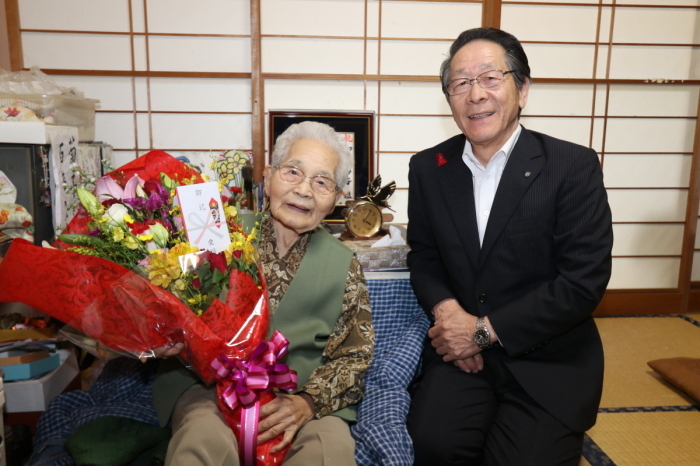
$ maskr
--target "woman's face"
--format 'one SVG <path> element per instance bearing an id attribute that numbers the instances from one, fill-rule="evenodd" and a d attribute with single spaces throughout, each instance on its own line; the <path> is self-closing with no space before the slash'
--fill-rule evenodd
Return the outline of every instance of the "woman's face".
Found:
<path id="1" fill-rule="evenodd" d="M 311 186 L 311 178 L 306 178 L 298 185 L 286 184 L 281 178 L 278 170 L 274 170 L 269 165 L 264 171 L 265 183 L 265 189 L 270 199 L 270 211 L 274 221 L 281 227 L 292 231 L 298 235 L 316 228 L 326 215 L 330 213 L 341 196 L 341 192 L 324 195 L 315 192 Z M 293 143 L 287 156 L 280 165 L 294 166 L 301 170 L 306 177 L 323 176 L 335 181 L 335 172 L 339 162 L 339 156 L 330 147 L 310 139 L 300 139 Z"/>

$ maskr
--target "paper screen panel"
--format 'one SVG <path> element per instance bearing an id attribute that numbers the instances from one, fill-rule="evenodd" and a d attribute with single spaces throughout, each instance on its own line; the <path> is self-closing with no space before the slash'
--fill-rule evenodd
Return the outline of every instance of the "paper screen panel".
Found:
<path id="1" fill-rule="evenodd" d="M 151 71 L 186 71 L 237 72 L 250 72 L 251 63 L 250 52 L 250 39 L 246 38 L 154 36 L 149 38 L 150 67 Z"/>
<path id="2" fill-rule="evenodd" d="M 661 4 L 665 6 L 700 6 L 700 2 L 697 0 L 625 0 L 623 3 L 633 5 L 659 5 Z M 604 0 L 604 3 L 612 3 L 614 0 Z"/>
<path id="3" fill-rule="evenodd" d="M 651 81 L 700 79 L 700 68 L 696 65 L 700 59 L 700 51 L 696 48 L 684 46 L 631 46 L 613 45 L 610 69 L 610 79 L 647 79 Z"/>
<path id="4" fill-rule="evenodd" d="M 522 5 L 504 4 L 502 7 L 501 28 L 516 36 L 520 41 L 589 42 L 596 41 L 596 29 L 599 9 L 588 6 L 564 6 Z"/>
<path id="5" fill-rule="evenodd" d="M 608 120 L 607 125 L 605 152 L 651 152 L 688 153 L 692 152 L 695 127 L 695 121 L 688 119 L 659 119 L 647 118 L 643 119 L 627 118 L 614 118 Z"/>
<path id="6" fill-rule="evenodd" d="M 142 33 L 146 31 L 145 22 L 145 2 L 148 0 L 131 0 L 131 4 L 132 14 L 131 16 L 133 32 L 138 33 Z"/>
<path id="7" fill-rule="evenodd" d="M 309 0 L 261 0 L 261 26 L 263 34 L 299 35 L 336 36 L 364 36 L 364 0 L 325 1 Z"/>
<path id="8" fill-rule="evenodd" d="M 99 100 L 98 110 L 133 110 L 133 97 L 132 80 L 130 77 L 108 76 L 101 77 L 91 76 L 84 76 L 52 75 L 51 77 L 58 85 L 76 89 L 84 93 L 85 97 Z"/>
<path id="9" fill-rule="evenodd" d="M 138 148 L 147 148 L 151 146 L 151 125 L 150 116 L 146 113 L 138 113 L 136 116 L 136 133 Z"/>
<path id="10" fill-rule="evenodd" d="M 22 29 L 64 30 L 81 31 L 96 31 L 129 32 L 129 16 L 128 3 L 121 0 L 64 0 L 60 1 L 50 0 L 18 0 Z"/>
<path id="11" fill-rule="evenodd" d="M 682 247 L 684 226 L 677 224 L 614 224 L 613 229 L 614 235 L 613 256 L 676 255 L 680 256 L 682 252 Z"/>
<path id="12" fill-rule="evenodd" d="M 21 33 L 25 67 L 37 66 L 41 68 L 68 69 L 105 70 L 131 70 L 131 51 L 129 37 L 125 35 L 109 35 L 66 33 L 44 33 L 25 32 Z"/>
<path id="13" fill-rule="evenodd" d="M 452 41 L 414 41 L 392 40 L 381 42 L 381 73 L 391 75 L 413 75 L 434 77 L 439 75 L 441 63 L 446 57 Z"/>
<path id="14" fill-rule="evenodd" d="M 510 0 L 509 3 L 539 3 L 544 4 L 555 3 L 562 3 L 561 0 Z M 599 2 L 599 0 L 569 0 L 565 3 L 574 4 L 589 5 L 593 4 L 597 5 Z M 604 3 L 609 3 L 609 0 L 604 0 Z"/>
<path id="15" fill-rule="evenodd" d="M 613 258 L 612 263 L 612 275 L 607 289 L 650 289 L 659 288 L 674 289 L 678 287 L 678 282 L 680 263 L 680 258 Z"/>
<path id="16" fill-rule="evenodd" d="M 136 100 L 136 106 L 137 110 L 142 111 L 147 111 L 149 108 L 150 95 L 149 86 L 150 78 L 133 78 L 134 82 L 134 89 Z"/>
<path id="17" fill-rule="evenodd" d="M 156 111 L 218 112 L 251 112 L 251 88 L 250 79 L 196 78 L 151 78 L 150 86 L 151 104 L 151 110 Z"/>
<path id="18" fill-rule="evenodd" d="M 693 255 L 693 261 L 691 277 L 691 281 L 696 282 L 700 281 L 700 251 L 695 251 Z"/>
<path id="19" fill-rule="evenodd" d="M 147 48 L 147 39 L 145 35 L 134 35 L 133 38 L 133 51 L 134 71 L 147 71 L 149 68 L 149 56 Z"/>
<path id="20" fill-rule="evenodd" d="M 595 47 L 591 45 L 561 44 L 522 44 L 528 57 L 531 73 L 534 77 L 559 78 L 590 78 L 592 75 Z"/>
<path id="21" fill-rule="evenodd" d="M 395 117 L 379 116 L 380 138 L 380 151 L 397 151 L 414 153 L 436 145 L 460 132 L 451 116 L 447 117 Z"/>
<path id="22" fill-rule="evenodd" d="M 548 84 L 535 82 L 530 87 L 527 104 L 522 113 L 526 115 L 553 115 L 576 116 L 587 116 L 591 114 L 593 99 L 593 85 L 585 84 Z"/>
<path id="23" fill-rule="evenodd" d="M 272 38 L 268 37 L 262 39 L 262 71 L 269 73 L 321 73 L 344 74 L 363 74 L 364 45 L 362 40 L 282 38 Z"/>
<path id="24" fill-rule="evenodd" d="M 672 189 L 608 189 L 608 197 L 613 217 L 613 222 L 684 222 L 688 190 Z"/>
<path id="25" fill-rule="evenodd" d="M 385 183 L 394 180 L 396 183 L 397 188 L 408 188 L 409 184 L 408 181 L 409 163 L 411 158 L 414 153 L 410 153 L 380 153 L 378 156 L 379 160 L 378 167 L 378 171 Z"/>
<path id="26" fill-rule="evenodd" d="M 700 19 L 700 11 L 696 9 L 664 8 L 654 8 L 617 8 L 615 15 L 615 41 L 623 43 L 666 43 L 685 44 L 700 43 L 700 34 L 696 28 Z M 660 6 L 668 2 L 657 1 Z"/>
<path id="27" fill-rule="evenodd" d="M 696 234 L 695 239 L 695 249 L 700 249 L 700 234 Z M 700 219 L 699 217 L 696 223 L 696 232 L 700 232 Z"/>
<path id="28" fill-rule="evenodd" d="M 697 112 L 700 86 L 694 85 L 652 86 L 648 85 L 614 85 L 610 87 L 608 114 L 612 116 L 684 116 L 695 117 Z"/>
<path id="29" fill-rule="evenodd" d="M 362 110 L 365 106 L 365 84 L 360 81 L 310 80 L 283 80 L 265 79 L 265 105 L 267 109 L 283 109 L 306 110 L 313 109 L 336 110 Z"/>
<path id="30" fill-rule="evenodd" d="M 135 145 L 134 116 L 130 113 L 97 113 L 95 123 L 95 141 L 103 141 L 110 145 L 116 149 L 133 149 Z"/>
<path id="31" fill-rule="evenodd" d="M 251 138 L 251 129 L 252 119 L 250 115 L 162 114 L 152 114 L 153 140 L 154 148 L 190 150 L 199 149 L 250 149 L 252 145 Z"/>
<path id="32" fill-rule="evenodd" d="M 553 137 L 576 143 L 581 145 L 588 146 L 590 137 L 590 130 L 591 122 L 590 118 L 564 118 L 548 117 L 550 118 L 522 116 L 521 121 L 522 125 L 528 129 L 544 133 Z"/>
<path id="33" fill-rule="evenodd" d="M 391 223 L 407 224 L 408 222 L 407 212 L 408 200 L 408 190 L 396 190 L 395 192 L 389 200 L 390 207 L 396 212 L 388 212 L 394 214 L 394 219 Z"/>
<path id="34" fill-rule="evenodd" d="M 382 37 L 403 38 L 416 38 L 455 39 L 462 31 L 481 26 L 482 5 L 478 3 L 434 2 L 399 1 L 384 1 L 382 7 Z"/>
<path id="35" fill-rule="evenodd" d="M 598 153 L 600 158 L 603 147 L 605 125 L 606 121 L 604 118 L 594 118 L 593 122 L 592 141 L 590 147 L 594 149 Z"/>
<path id="36" fill-rule="evenodd" d="M 606 154 L 604 164 L 605 185 L 609 188 L 614 187 L 688 187 L 692 159 L 692 155 L 668 154 Z"/>
<path id="37" fill-rule="evenodd" d="M 210 0 L 202 1 L 180 0 L 147 0 L 149 32 L 154 33 L 205 34 L 223 34 L 246 35 L 250 34 L 250 9 L 248 0 Z"/>
<path id="38" fill-rule="evenodd" d="M 439 82 L 413 82 L 409 81 L 401 82 L 386 81 L 381 83 L 381 105 L 382 113 L 387 114 L 404 114 L 408 115 L 415 114 L 444 115 L 451 115 L 451 110 L 443 93 Z"/>

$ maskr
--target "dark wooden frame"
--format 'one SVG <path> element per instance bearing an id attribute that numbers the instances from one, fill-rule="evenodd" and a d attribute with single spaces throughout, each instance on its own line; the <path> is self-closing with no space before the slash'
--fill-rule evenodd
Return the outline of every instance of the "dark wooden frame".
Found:
<path id="1" fill-rule="evenodd" d="M 353 168 L 355 176 L 355 189 L 354 198 L 366 195 L 369 182 L 374 177 L 374 112 L 366 111 L 341 112 L 335 111 L 306 111 L 284 110 L 269 110 L 269 148 L 268 163 L 271 159 L 272 151 L 276 138 L 293 124 L 305 121 L 314 121 L 327 124 L 339 132 L 351 132 L 355 134 L 355 162 Z M 338 204 L 325 220 L 331 223 L 339 223 L 344 221 L 341 211 L 346 205 Z"/>

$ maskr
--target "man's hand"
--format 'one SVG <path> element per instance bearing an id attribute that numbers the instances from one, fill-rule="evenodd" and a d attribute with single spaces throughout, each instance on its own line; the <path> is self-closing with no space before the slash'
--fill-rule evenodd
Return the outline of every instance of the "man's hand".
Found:
<path id="1" fill-rule="evenodd" d="M 466 372 L 477 372 L 483 369 L 483 359 L 480 353 L 482 349 L 472 340 L 476 324 L 476 317 L 466 312 L 453 298 L 438 303 L 433 310 L 436 324 L 428 331 L 428 335 L 432 340 L 431 344 L 439 355 L 443 355 L 443 360 L 447 362 L 454 361 L 457 366 Z"/>
<path id="2" fill-rule="evenodd" d="M 283 393 L 277 393 L 275 399 L 262 406 L 260 410 L 260 416 L 258 442 L 259 444 L 276 437 L 283 432 L 283 440 L 269 451 L 273 453 L 281 450 L 291 443 L 299 429 L 314 417 L 313 402 L 308 394 L 302 393 L 296 395 L 292 395 Z"/>

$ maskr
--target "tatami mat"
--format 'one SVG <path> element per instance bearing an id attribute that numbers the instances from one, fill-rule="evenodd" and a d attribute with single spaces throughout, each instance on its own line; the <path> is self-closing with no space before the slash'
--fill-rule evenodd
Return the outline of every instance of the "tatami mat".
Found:
<path id="1" fill-rule="evenodd" d="M 676 316 L 667 317 L 623 317 L 597 318 L 596 322 L 602 337 L 605 353 L 605 380 L 601 408 L 652 406 L 675 406 L 688 405 L 694 403 L 689 397 L 664 382 L 647 364 L 650 360 L 683 356 L 700 358 L 700 328 L 689 321 Z"/>
<path id="2" fill-rule="evenodd" d="M 597 424 L 587 433 L 591 438 L 611 461 L 618 466 L 630 465 L 639 466 L 679 465 L 696 466 L 700 463 L 700 444 L 699 440 L 700 426 L 700 411 L 690 411 L 688 412 L 671 412 L 603 413 L 599 414 Z"/>
<path id="3" fill-rule="evenodd" d="M 700 313 L 691 313 L 683 316 L 603 317 L 596 319 L 605 350 L 606 366 L 603 395 L 596 425 L 588 431 L 580 466 L 640 466 L 653 465 L 700 466 L 700 407 L 697 402 L 660 378 L 646 363 L 650 360 L 683 356 L 700 358 Z"/>

